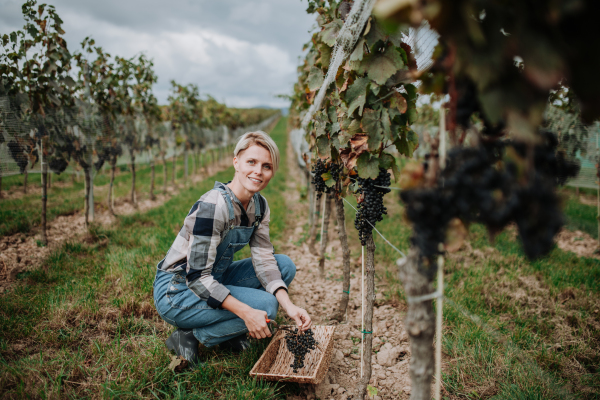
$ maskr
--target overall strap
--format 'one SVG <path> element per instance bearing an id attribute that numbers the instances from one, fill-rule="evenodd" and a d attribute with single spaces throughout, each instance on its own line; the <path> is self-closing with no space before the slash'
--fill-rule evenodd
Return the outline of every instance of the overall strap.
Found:
<path id="1" fill-rule="evenodd" d="M 233 202 L 227 190 L 222 188 L 216 188 L 216 190 L 220 191 L 224 198 L 228 208 L 229 218 L 229 226 L 226 228 L 230 229 L 234 225 L 235 219 L 235 215 L 233 207 Z"/>
<path id="2" fill-rule="evenodd" d="M 266 210 L 266 206 L 264 198 L 261 196 L 259 192 L 258 192 L 254 194 L 255 212 L 255 221 L 254 226 L 258 226 L 262 220 L 262 219 Z"/>

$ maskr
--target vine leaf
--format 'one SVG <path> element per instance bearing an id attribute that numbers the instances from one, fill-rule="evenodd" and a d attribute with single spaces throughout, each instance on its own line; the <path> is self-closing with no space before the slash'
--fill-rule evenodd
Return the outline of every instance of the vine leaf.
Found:
<path id="1" fill-rule="evenodd" d="M 330 157 L 331 155 L 330 143 L 328 137 L 326 136 L 322 136 L 317 139 L 317 148 L 319 156 L 324 157 Z"/>
<path id="2" fill-rule="evenodd" d="M 445 250 L 452 253 L 458 251 L 462 246 L 468 234 L 467 229 L 459 218 L 453 218 L 448 224 L 445 236 L 445 240 L 444 245 Z"/>
<path id="3" fill-rule="evenodd" d="M 379 171 L 379 162 L 377 158 L 371 156 L 368 152 L 364 152 L 358 159 L 356 164 L 357 172 L 361 178 L 369 178 L 374 179 L 378 177 Z"/>
<path id="4" fill-rule="evenodd" d="M 362 123 L 362 127 L 363 131 L 367 133 L 369 137 L 368 142 L 368 146 L 372 149 L 376 149 L 382 143 L 384 138 L 382 134 L 383 130 L 381 118 L 381 113 L 378 111 L 370 109 L 365 109 L 363 116 Z"/>
<path id="5" fill-rule="evenodd" d="M 307 81 L 309 90 L 314 91 L 320 88 L 322 85 L 324 81 L 324 75 L 322 71 L 318 68 L 313 66 L 310 70 Z"/>
<path id="6" fill-rule="evenodd" d="M 390 46 L 382 53 L 376 53 L 371 57 L 363 59 L 360 67 L 360 71 L 366 71 L 368 76 L 379 85 L 384 85 L 388 78 L 389 78 L 396 73 L 396 71 L 404 67 L 404 63 L 400 54 L 394 47 Z"/>
<path id="7" fill-rule="evenodd" d="M 370 82 L 369 78 L 364 77 L 356 79 L 354 83 L 350 85 L 346 92 L 346 102 L 348 105 L 348 117 L 357 109 L 359 110 L 359 115 L 362 115 L 363 110 L 366 100 L 368 86 Z"/>
<path id="8" fill-rule="evenodd" d="M 339 19 L 336 19 L 331 22 L 325 25 L 324 26 L 324 30 L 320 33 L 322 41 L 331 47 L 334 46 L 337 36 L 339 32 L 343 25 L 343 21 Z"/>
<path id="9" fill-rule="evenodd" d="M 364 134 L 358 134 L 354 136 L 353 136 L 350 141 L 352 150 L 358 154 L 359 155 L 369 150 L 368 145 L 368 139 L 369 139 L 368 135 Z"/>
<path id="10" fill-rule="evenodd" d="M 364 39 L 360 39 L 357 43 L 355 48 L 349 58 L 350 61 L 360 61 L 363 59 L 364 51 L 364 47 L 365 43 Z"/>
<path id="11" fill-rule="evenodd" d="M 390 106 L 397 109 L 402 115 L 406 112 L 408 107 L 408 103 L 404 96 L 397 92 L 394 92 L 391 98 L 390 102 Z"/>

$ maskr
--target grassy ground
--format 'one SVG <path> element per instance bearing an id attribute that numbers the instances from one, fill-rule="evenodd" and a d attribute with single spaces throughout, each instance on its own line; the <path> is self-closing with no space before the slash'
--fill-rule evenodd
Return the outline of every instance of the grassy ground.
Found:
<path id="1" fill-rule="evenodd" d="M 446 295 L 468 311 L 477 315 L 499 334 L 491 334 L 483 330 L 455 308 L 445 303 L 443 349 L 445 363 L 443 381 L 446 399 L 551 399 L 568 398 L 572 394 L 578 398 L 591 399 L 600 398 L 600 261 L 576 256 L 556 248 L 545 258 L 531 262 L 526 259 L 520 247 L 516 232 L 510 229 L 501 234 L 491 244 L 484 228 L 476 225 L 471 227 L 469 241 L 472 248 L 449 256 L 445 265 Z M 395 260 L 401 256 L 374 233 L 376 246 L 376 267 L 379 289 L 387 301 L 400 302 L 400 309 L 405 309 L 404 295 L 397 277 Z M 409 247 L 410 227 L 402 220 L 402 208 L 396 192 L 392 192 L 386 199 L 389 215 L 376 226 L 390 242 L 405 252 Z M 572 196 L 566 196 L 566 220 L 573 225 L 578 221 L 579 229 L 591 219 L 589 233 L 596 229 L 595 210 L 592 217 L 588 206 L 581 204 Z M 353 228 L 349 228 L 352 258 L 360 256 L 360 246 Z M 355 212 L 347 207 L 347 226 L 352 227 Z"/>
<path id="2" fill-rule="evenodd" d="M 28 178 L 28 187 L 38 191 L 13 199 L 0 199 L 0 236 L 8 235 L 21 232 L 26 233 L 41 223 L 40 174 L 30 174 Z M 53 184 L 48 193 L 48 222 L 60 215 L 69 215 L 83 210 L 84 198 L 84 189 L 83 174 L 73 183 L 71 174 L 66 172 L 60 175 L 53 175 Z M 106 208 L 106 200 L 110 178 L 110 170 L 104 169 L 94 178 L 95 194 L 95 204 L 98 209 Z M 114 191 L 115 198 L 124 197 L 129 198 L 131 187 L 131 174 L 128 166 L 117 167 L 117 174 L 115 178 Z M 146 165 L 136 165 L 136 192 L 145 194 L 149 192 L 150 186 L 151 168 Z M 4 190 L 8 188 L 22 190 L 24 175 L 15 175 L 3 178 L 2 182 Z M 161 193 L 163 189 L 163 164 L 157 162 L 155 176 L 155 193 Z M 179 157 L 177 164 L 176 184 L 181 184 L 184 174 L 184 164 L 183 157 Z M 167 185 L 171 183 L 172 171 L 172 162 L 167 160 Z M 189 165 L 190 174 L 192 171 L 192 163 L 190 158 Z"/>
<path id="3" fill-rule="evenodd" d="M 152 287 L 157 262 L 163 257 L 174 239 L 189 208 L 201 194 L 212 188 L 215 180 L 228 181 L 234 173 L 231 168 L 173 197 L 165 204 L 146 213 L 119 218 L 119 225 L 109 230 L 95 229 L 83 243 L 68 243 L 50 257 L 43 269 L 19 277 L 23 281 L 10 292 L 0 296 L 0 391 L 4 398 L 135 398 L 260 399 L 283 398 L 283 393 L 296 390 L 294 385 L 279 386 L 250 379 L 248 373 L 267 343 L 263 341 L 238 357 L 213 349 L 203 351 L 202 359 L 207 365 L 202 369 L 176 375 L 168 369 L 170 359 L 163 342 L 173 329 L 159 318 L 153 306 Z M 274 215 L 286 215 L 286 204 L 281 194 L 285 189 L 285 161 L 282 167 L 264 193 Z M 285 122 L 282 118 L 272 133 L 280 148 L 285 149 L 286 138 Z M 276 243 L 286 225 L 285 218 L 274 218 L 271 223 L 271 236 Z"/>

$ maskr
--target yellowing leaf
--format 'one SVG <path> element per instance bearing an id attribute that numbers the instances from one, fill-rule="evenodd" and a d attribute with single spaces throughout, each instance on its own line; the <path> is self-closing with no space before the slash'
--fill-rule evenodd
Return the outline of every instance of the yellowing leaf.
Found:
<path id="1" fill-rule="evenodd" d="M 410 161 L 403 167 L 400 173 L 400 177 L 398 183 L 399 187 L 405 190 L 412 189 L 421 186 L 423 182 L 424 170 L 423 163 L 416 161 Z"/>
<path id="2" fill-rule="evenodd" d="M 445 250 L 449 252 L 453 252 L 457 251 L 461 248 L 468 233 L 467 229 L 459 218 L 453 218 L 449 223 L 446 232 L 446 236 L 444 246 Z"/>
<path id="3" fill-rule="evenodd" d="M 369 396 L 372 397 L 376 396 L 378 393 L 378 389 L 370 385 L 367 386 L 367 391 Z"/>

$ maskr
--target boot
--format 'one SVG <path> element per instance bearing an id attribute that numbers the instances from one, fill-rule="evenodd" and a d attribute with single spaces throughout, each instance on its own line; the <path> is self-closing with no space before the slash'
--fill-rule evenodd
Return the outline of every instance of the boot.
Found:
<path id="1" fill-rule="evenodd" d="M 186 330 L 179 328 L 175 331 L 174 331 L 166 341 L 167 348 L 176 355 L 185 358 L 191 365 L 199 365 L 199 356 L 198 347 L 200 343 L 195 337 L 192 330 Z"/>
<path id="2" fill-rule="evenodd" d="M 240 353 L 246 350 L 250 347 L 250 343 L 247 338 L 245 332 L 244 334 L 237 336 L 219 344 L 221 349 L 228 350 L 235 354 Z"/>

